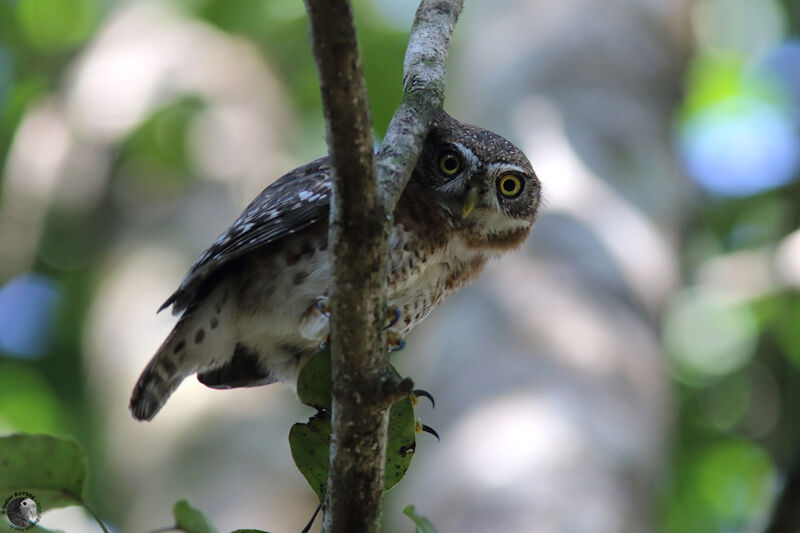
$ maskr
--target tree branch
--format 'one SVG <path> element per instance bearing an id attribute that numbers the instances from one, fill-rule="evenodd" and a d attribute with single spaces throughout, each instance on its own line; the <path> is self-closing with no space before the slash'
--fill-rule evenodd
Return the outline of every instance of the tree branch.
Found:
<path id="1" fill-rule="evenodd" d="M 378 179 L 386 210 L 392 212 L 408 181 L 430 127 L 435 111 L 442 108 L 444 99 L 446 62 L 452 32 L 463 7 L 463 0 L 422 0 L 415 16 L 404 62 L 403 94 L 399 106 L 392 119 L 378 154 Z"/>
<path id="2" fill-rule="evenodd" d="M 327 485 L 323 530 L 332 533 L 378 531 L 386 444 L 387 408 L 380 395 L 379 385 L 387 364 L 386 337 L 382 327 L 385 305 L 387 258 L 385 251 L 388 233 L 385 223 L 386 215 L 378 193 L 371 127 L 361 60 L 357 47 L 353 17 L 347 0 L 305 0 L 311 25 L 312 45 L 319 74 L 326 125 L 326 135 L 333 168 L 333 186 L 329 232 L 332 275 L 332 285 L 329 297 L 331 318 L 332 410 L 331 461 Z"/>
<path id="3" fill-rule="evenodd" d="M 389 371 L 385 324 L 388 242 L 394 207 L 408 181 L 436 110 L 441 108 L 444 92 L 444 71 L 450 36 L 463 1 L 459 0 L 423 0 L 417 12 L 404 65 L 404 92 L 400 107 L 393 118 L 378 157 L 378 175 L 373 151 L 372 132 L 361 59 L 358 51 L 351 9 L 348 0 L 305 0 L 310 22 L 312 46 L 319 74 L 326 125 L 326 134 L 333 170 L 333 185 L 329 233 L 332 275 L 330 296 L 332 371 L 333 386 L 331 460 L 326 496 L 323 530 L 329 533 L 379 532 L 380 500 L 383 488 L 388 409 L 398 397 L 411 392 L 410 380 L 397 381 Z"/>

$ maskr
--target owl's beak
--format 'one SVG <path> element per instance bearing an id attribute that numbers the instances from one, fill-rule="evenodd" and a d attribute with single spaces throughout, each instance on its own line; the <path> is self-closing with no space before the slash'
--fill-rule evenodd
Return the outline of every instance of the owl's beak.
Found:
<path id="1" fill-rule="evenodd" d="M 466 218 L 473 210 L 478 202 L 479 196 L 479 190 L 477 186 L 471 185 L 467 191 L 463 199 L 462 218 Z"/>

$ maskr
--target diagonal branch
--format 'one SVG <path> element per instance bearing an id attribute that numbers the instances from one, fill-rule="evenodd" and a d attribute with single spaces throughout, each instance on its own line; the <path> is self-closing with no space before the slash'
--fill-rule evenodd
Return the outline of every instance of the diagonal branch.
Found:
<path id="1" fill-rule="evenodd" d="M 436 110 L 443 105 L 445 63 L 452 29 L 461 10 L 462 0 L 423 0 L 417 12 L 404 65 L 404 94 L 377 158 L 373 155 L 371 121 L 368 109 L 362 63 L 357 46 L 354 22 L 348 0 L 305 0 L 311 28 L 312 47 L 319 74 L 326 125 L 326 136 L 334 172 L 329 232 L 332 278 L 330 295 L 332 370 L 333 385 L 331 459 L 325 505 L 324 532 L 379 532 L 380 500 L 383 488 L 388 408 L 397 398 L 412 392 L 410 380 L 396 381 L 389 372 L 384 329 L 389 236 L 393 210 L 411 174 Z"/>
<path id="2" fill-rule="evenodd" d="M 378 178 L 385 207 L 392 212 L 410 177 L 433 119 L 435 111 L 442 108 L 444 99 L 446 62 L 452 32 L 463 7 L 463 0 L 422 0 L 415 17 L 404 62 L 403 96 L 390 124 L 378 155 Z"/>

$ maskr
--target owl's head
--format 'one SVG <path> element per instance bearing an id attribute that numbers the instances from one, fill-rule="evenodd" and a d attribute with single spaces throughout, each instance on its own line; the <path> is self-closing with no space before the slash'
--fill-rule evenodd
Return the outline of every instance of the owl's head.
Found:
<path id="1" fill-rule="evenodd" d="M 459 122 L 442 111 L 437 115 L 411 179 L 434 194 L 434 200 L 448 212 L 457 225 L 466 229 L 499 235 L 529 229 L 534 223 L 541 199 L 540 183 L 527 157 L 509 141 L 490 131 Z"/>

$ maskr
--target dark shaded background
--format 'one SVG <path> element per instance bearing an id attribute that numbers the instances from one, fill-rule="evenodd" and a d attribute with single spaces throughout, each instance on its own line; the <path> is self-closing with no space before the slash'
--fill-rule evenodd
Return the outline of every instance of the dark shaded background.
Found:
<path id="1" fill-rule="evenodd" d="M 544 184 L 546 207 L 524 250 L 491 266 L 481 280 L 445 304 L 411 335 L 407 349 L 393 357 L 399 370 L 436 395 L 438 408 L 419 407 L 419 415 L 442 435 L 441 443 L 422 435 L 408 477 L 389 494 L 385 513 L 388 532 L 413 530 L 399 509 L 411 502 L 445 532 L 757 532 L 800 438 L 800 420 L 792 413 L 800 398 L 800 182 L 800 5 L 790 0 L 561 0 L 468 2 L 451 50 L 447 110 L 462 120 L 490 127 L 524 148 Z M 255 526 L 279 533 L 299 530 L 315 508 L 314 496 L 290 460 L 288 427 L 309 414 L 283 386 L 223 392 L 208 390 L 189 378 L 152 424 L 135 423 L 127 412 L 128 395 L 138 374 L 175 321 L 156 311 L 194 259 L 260 190 L 279 175 L 325 152 L 321 109 L 302 2 L 284 0 L 0 0 L 0 430 L 74 435 L 91 455 L 90 501 L 117 531 L 145 531 L 169 525 L 172 502 L 187 496 L 223 530 Z M 402 59 L 416 1 L 360 0 L 355 3 L 378 143 L 400 96 Z M 71 532 L 97 530 L 78 507 L 45 513 L 41 525 Z"/>

